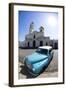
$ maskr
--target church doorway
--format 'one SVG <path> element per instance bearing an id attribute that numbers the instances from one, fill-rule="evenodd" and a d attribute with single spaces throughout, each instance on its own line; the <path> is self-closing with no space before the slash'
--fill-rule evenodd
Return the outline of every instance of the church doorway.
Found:
<path id="1" fill-rule="evenodd" d="M 46 47 L 48 45 L 47 41 L 46 43 Z"/>
<path id="2" fill-rule="evenodd" d="M 36 41 L 34 39 L 33 44 L 34 49 L 36 46 Z"/>
<path id="3" fill-rule="evenodd" d="M 40 41 L 40 46 L 43 46 L 43 41 Z"/>

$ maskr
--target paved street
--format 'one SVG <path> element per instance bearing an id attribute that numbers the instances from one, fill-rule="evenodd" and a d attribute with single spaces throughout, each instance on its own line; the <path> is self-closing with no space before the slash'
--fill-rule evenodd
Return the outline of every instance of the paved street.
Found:
<path id="1" fill-rule="evenodd" d="M 19 49 L 19 60 L 18 69 L 19 77 L 18 75 L 19 79 L 33 78 L 34 78 L 34 77 L 29 74 L 26 68 L 23 63 L 24 63 L 24 57 L 27 55 L 29 55 L 35 51 L 37 49 Z M 43 72 L 38 76 L 35 78 L 40 78 L 51 77 L 57 77 L 58 75 L 58 51 L 57 50 L 53 50 L 54 52 L 53 58 L 51 62 L 45 71 Z"/>

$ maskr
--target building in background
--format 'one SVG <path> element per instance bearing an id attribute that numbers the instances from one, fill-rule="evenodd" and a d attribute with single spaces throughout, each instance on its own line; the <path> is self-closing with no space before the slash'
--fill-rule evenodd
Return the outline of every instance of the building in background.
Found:
<path id="1" fill-rule="evenodd" d="M 34 26 L 34 22 L 31 22 L 29 29 L 29 33 L 25 36 L 25 40 L 23 42 L 19 42 L 19 47 L 24 48 L 36 48 L 40 46 L 44 46 L 48 45 L 51 46 L 56 49 L 58 48 L 58 40 L 51 40 L 50 37 L 48 37 L 44 36 L 44 27 L 42 26 L 40 26 L 39 31 L 40 32 L 36 31 L 35 32 Z"/>

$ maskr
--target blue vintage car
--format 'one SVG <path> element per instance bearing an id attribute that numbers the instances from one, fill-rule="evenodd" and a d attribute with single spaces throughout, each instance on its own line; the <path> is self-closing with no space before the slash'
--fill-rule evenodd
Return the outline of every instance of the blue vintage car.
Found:
<path id="1" fill-rule="evenodd" d="M 51 46 L 41 46 L 43 47 L 39 47 L 35 52 L 30 55 L 25 57 L 25 67 L 26 65 L 28 72 L 29 70 L 29 73 L 35 76 L 39 75 L 43 70 L 45 70 L 51 61 L 53 57 L 53 51 Z"/>

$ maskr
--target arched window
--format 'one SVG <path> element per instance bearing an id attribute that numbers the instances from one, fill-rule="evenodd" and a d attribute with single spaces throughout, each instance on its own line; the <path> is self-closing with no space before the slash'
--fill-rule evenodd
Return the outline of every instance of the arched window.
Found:
<path id="1" fill-rule="evenodd" d="M 35 34 L 34 37 L 35 39 Z"/>

